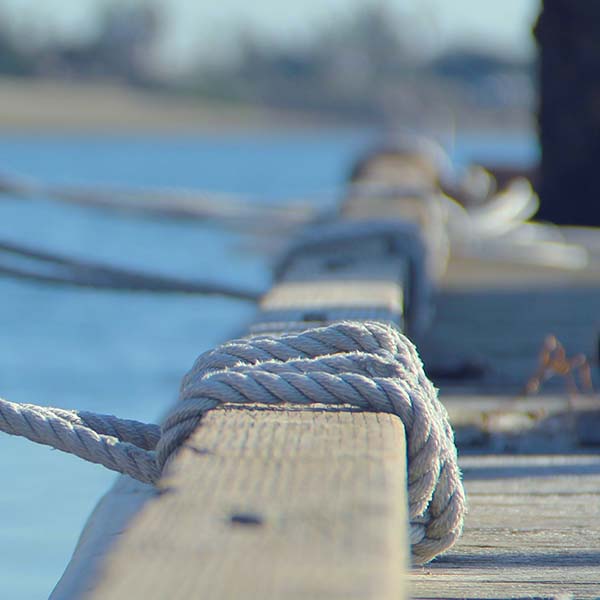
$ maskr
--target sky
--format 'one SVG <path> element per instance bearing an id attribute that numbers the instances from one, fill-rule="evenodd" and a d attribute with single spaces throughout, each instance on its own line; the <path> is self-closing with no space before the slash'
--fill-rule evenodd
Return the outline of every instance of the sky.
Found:
<path id="1" fill-rule="evenodd" d="M 251 29 L 278 40 L 308 41 L 312 31 L 322 23 L 334 21 L 350 14 L 358 8 L 379 0 L 302 0 L 295 2 L 288 0 L 155 0 L 166 16 L 167 26 L 163 49 L 164 55 L 174 63 L 184 65 L 197 56 L 217 57 L 231 51 L 233 36 L 242 28 Z M 471 43 L 496 49 L 514 56 L 531 56 L 535 48 L 530 34 L 541 0 L 388 0 L 388 4 L 414 21 L 421 36 L 425 53 L 433 53 L 454 45 Z M 29 0 L 0 0 L 0 11 L 18 28 L 32 28 L 42 38 L 49 35 L 84 36 L 93 31 L 100 7 L 112 3 L 126 4 L 137 3 L 144 0 Z"/>

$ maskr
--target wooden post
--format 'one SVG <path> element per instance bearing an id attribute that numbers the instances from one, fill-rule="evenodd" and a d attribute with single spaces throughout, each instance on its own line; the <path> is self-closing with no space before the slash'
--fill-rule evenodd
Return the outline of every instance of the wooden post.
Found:
<path id="1" fill-rule="evenodd" d="M 214 599 L 250 598 L 254 599 L 407 598 L 405 577 L 409 550 L 406 531 L 406 497 L 404 431 L 398 418 L 346 409 L 268 409 L 248 407 L 213 411 L 179 455 L 169 475 L 161 484 L 161 493 L 145 504 L 109 553 L 100 578 L 87 598 L 116 600 L 209 598 Z"/>
<path id="2" fill-rule="evenodd" d="M 541 203 L 537 218 L 561 224 L 600 225 L 600 179 L 598 175 L 598 161 L 600 157 L 600 34 L 600 3 L 587 0 L 545 0 L 535 31 L 539 46 L 539 72 L 540 90 L 539 123 L 541 150 L 541 177 L 539 183 Z"/>
<path id="3" fill-rule="evenodd" d="M 261 600 L 357 598 L 378 600 L 407 598 L 406 576 L 410 555 L 407 513 L 406 450 L 404 428 L 398 417 L 364 412 L 342 407 L 268 407 L 220 408 L 210 413 L 172 463 L 158 490 L 123 477 L 97 508 L 85 530 L 70 565 L 53 594 L 53 600 L 81 597 L 108 600 L 208 598 L 212 600 L 242 598 Z M 279 266 L 276 284 L 263 300 L 251 332 L 256 333 L 301 329 L 345 318 L 378 320 L 403 326 L 404 286 L 410 266 L 401 246 L 394 245 L 394 226 L 392 221 L 374 233 L 350 240 L 334 239 L 329 243 L 300 243 Z M 403 238 L 402 222 L 395 236 Z"/>

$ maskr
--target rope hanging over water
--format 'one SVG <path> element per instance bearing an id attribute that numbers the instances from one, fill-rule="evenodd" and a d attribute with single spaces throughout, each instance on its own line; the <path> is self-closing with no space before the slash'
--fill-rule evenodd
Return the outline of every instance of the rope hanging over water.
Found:
<path id="1" fill-rule="evenodd" d="M 452 432 L 445 409 L 438 399 L 437 392 L 425 375 L 415 346 L 394 327 L 375 322 L 340 322 L 335 324 L 301 332 L 259 336 L 231 341 L 200 356 L 182 382 L 179 400 L 161 427 L 94 413 L 70 411 L 0 401 L 0 430 L 66 451 L 148 483 L 156 483 L 166 465 L 197 427 L 205 413 L 223 403 L 300 404 L 349 404 L 366 410 L 396 414 L 404 422 L 407 438 L 408 490 L 412 553 L 415 563 L 425 563 L 451 546 L 460 535 L 465 511 L 465 499 Z"/>
<path id="2" fill-rule="evenodd" d="M 128 269 L 90 261 L 85 261 L 12 243 L 0 241 L 0 274 L 18 279 L 54 284 L 88 288 L 122 291 L 165 293 L 177 293 L 225 296 L 246 301 L 256 301 L 262 296 L 260 292 L 242 288 L 234 285 L 205 281 L 189 280 Z"/>
<path id="3" fill-rule="evenodd" d="M 450 194 L 464 187 L 472 205 L 467 206 L 442 192 L 442 188 L 431 190 L 423 197 L 423 190 L 385 182 L 353 182 L 347 189 L 336 191 L 349 198 L 396 201 L 414 196 L 428 202 L 426 209 L 435 218 L 443 212 L 442 226 L 450 244 L 452 254 L 495 260 L 506 260 L 575 270 L 583 268 L 589 263 L 589 254 L 583 245 L 568 243 L 556 227 L 531 221 L 540 204 L 527 180 L 516 179 L 505 189 L 499 191 L 490 183 L 494 178 L 482 168 L 473 168 L 465 176 L 452 175 L 455 179 L 446 191 Z M 0 175 L 0 194 L 11 198 L 32 199 L 43 198 L 78 206 L 164 218 L 195 220 L 246 233 L 259 234 L 269 233 L 272 238 L 281 237 L 300 227 L 326 220 L 336 211 L 302 201 L 270 203 L 248 197 L 193 190 L 112 189 L 103 187 L 54 185 L 16 176 Z M 438 170 L 449 170 L 449 159 L 439 147 Z M 471 181 L 469 175 L 474 169 L 487 184 L 481 185 L 480 176 Z"/>
<path id="4" fill-rule="evenodd" d="M 11 198 L 28 199 L 45 199 L 77 206 L 153 217 L 216 222 L 220 225 L 238 230 L 262 231 L 266 229 L 276 231 L 309 223 L 315 216 L 315 208 L 305 201 L 291 200 L 280 203 L 261 202 L 255 198 L 197 190 L 161 189 L 117 189 L 105 187 L 48 184 L 29 178 L 0 174 L 0 194 Z"/>

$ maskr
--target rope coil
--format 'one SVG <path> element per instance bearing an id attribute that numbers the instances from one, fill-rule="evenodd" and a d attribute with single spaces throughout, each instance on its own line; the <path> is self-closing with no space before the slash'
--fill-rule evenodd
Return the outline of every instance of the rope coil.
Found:
<path id="1" fill-rule="evenodd" d="M 171 458 L 197 427 L 205 413 L 222 403 L 301 404 L 349 404 L 367 410 L 397 414 L 404 424 L 407 438 L 408 494 L 413 559 L 417 563 L 425 563 L 451 546 L 461 534 L 465 502 L 452 431 L 445 408 L 438 400 L 436 390 L 425 375 L 415 348 L 395 327 L 375 322 L 339 322 L 328 326 L 277 335 L 264 335 L 228 342 L 200 356 L 182 382 L 179 401 L 166 419 L 159 433 L 158 427 L 101 415 L 0 402 L 0 429 L 77 455 L 148 483 L 156 483 Z"/>

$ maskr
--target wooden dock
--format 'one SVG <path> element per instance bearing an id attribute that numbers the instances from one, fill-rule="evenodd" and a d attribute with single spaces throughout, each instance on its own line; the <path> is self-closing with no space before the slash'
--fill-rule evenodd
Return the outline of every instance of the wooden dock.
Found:
<path id="1" fill-rule="evenodd" d="M 411 571 L 412 592 L 414 598 L 552 598 L 561 595 L 576 598 L 600 598 L 600 523 L 597 517 L 600 506 L 600 395 L 575 397 L 570 404 L 561 378 L 549 382 L 541 394 L 526 398 L 522 392 L 525 383 L 535 370 L 544 336 L 553 333 L 564 343 L 569 355 L 584 352 L 595 365 L 594 378 L 598 385 L 598 342 L 600 331 L 600 264 L 595 260 L 584 272 L 563 272 L 552 269 L 518 267 L 488 270 L 486 265 L 451 264 L 443 290 L 438 298 L 436 319 L 422 348 L 425 365 L 470 361 L 484 368 L 474 379 L 441 383 L 441 396 L 448 409 L 457 434 L 469 506 L 464 535 L 451 551 L 424 568 Z M 498 274 L 490 282 L 489 272 Z"/>
<path id="2" fill-rule="evenodd" d="M 588 269 L 575 271 L 471 261 L 453 261 L 439 287 L 434 324 L 418 342 L 425 364 L 437 382 L 456 429 L 470 509 L 461 541 L 446 554 L 426 566 L 409 568 L 403 426 L 397 418 L 341 408 L 218 409 L 212 412 L 178 456 L 158 490 L 122 477 L 98 505 L 52 598 L 144 599 L 183 598 L 327 599 L 444 598 L 551 598 L 563 593 L 586 599 L 600 596 L 600 443 L 589 423 L 600 422 L 600 397 L 568 399 L 558 380 L 533 398 L 524 398 L 520 390 L 535 369 L 542 341 L 549 332 L 558 336 L 570 354 L 582 352 L 596 362 L 600 314 L 600 265 L 594 260 Z M 262 304 L 253 331 L 275 331 L 338 318 L 372 318 L 401 323 L 404 316 L 403 288 L 394 269 L 376 286 L 369 260 L 381 261 L 380 251 L 389 252 L 389 246 L 347 249 L 353 260 L 338 262 L 315 275 L 313 252 L 285 266 L 284 274 Z M 365 312 L 364 290 L 372 290 L 369 310 Z M 340 294 L 340 281 L 354 282 Z M 325 281 L 332 276 L 338 284 L 330 289 Z"/>
<path id="3" fill-rule="evenodd" d="M 285 598 L 295 599 L 364 598 L 398 598 L 406 588 L 406 483 L 404 474 L 404 431 L 398 418 L 348 409 L 249 409 L 217 410 L 210 414 L 203 426 L 180 454 L 176 466 L 162 484 L 161 493 L 140 512 L 104 565 L 103 577 L 87 598 Z"/>
<path id="4" fill-rule="evenodd" d="M 408 597 L 407 569 L 410 560 L 405 433 L 400 418 L 386 414 L 364 413 L 348 407 L 335 408 L 323 406 L 277 408 L 249 406 L 244 408 L 225 408 L 212 411 L 173 461 L 158 489 L 121 477 L 112 491 L 102 500 L 85 529 L 71 563 L 51 598 L 212 598 L 299 599 L 374 598 L 395 600 Z M 334 237 L 330 244 L 303 244 L 279 264 L 276 284 L 265 296 L 250 331 L 256 333 L 291 331 L 342 319 L 373 319 L 402 325 L 404 314 L 403 274 L 407 266 L 403 247 L 387 267 L 382 259 L 391 256 L 387 235 L 405 240 L 387 225 L 383 237 L 369 233 L 359 240 Z M 332 268 L 331 257 L 346 259 Z"/>
<path id="5" fill-rule="evenodd" d="M 411 572 L 413 598 L 554 598 L 558 597 L 597 598 L 600 594 L 600 523 L 597 516 L 600 503 L 600 455 L 594 454 L 520 455 L 464 455 L 461 461 L 470 507 L 463 536 L 452 550 L 429 565 Z"/>

